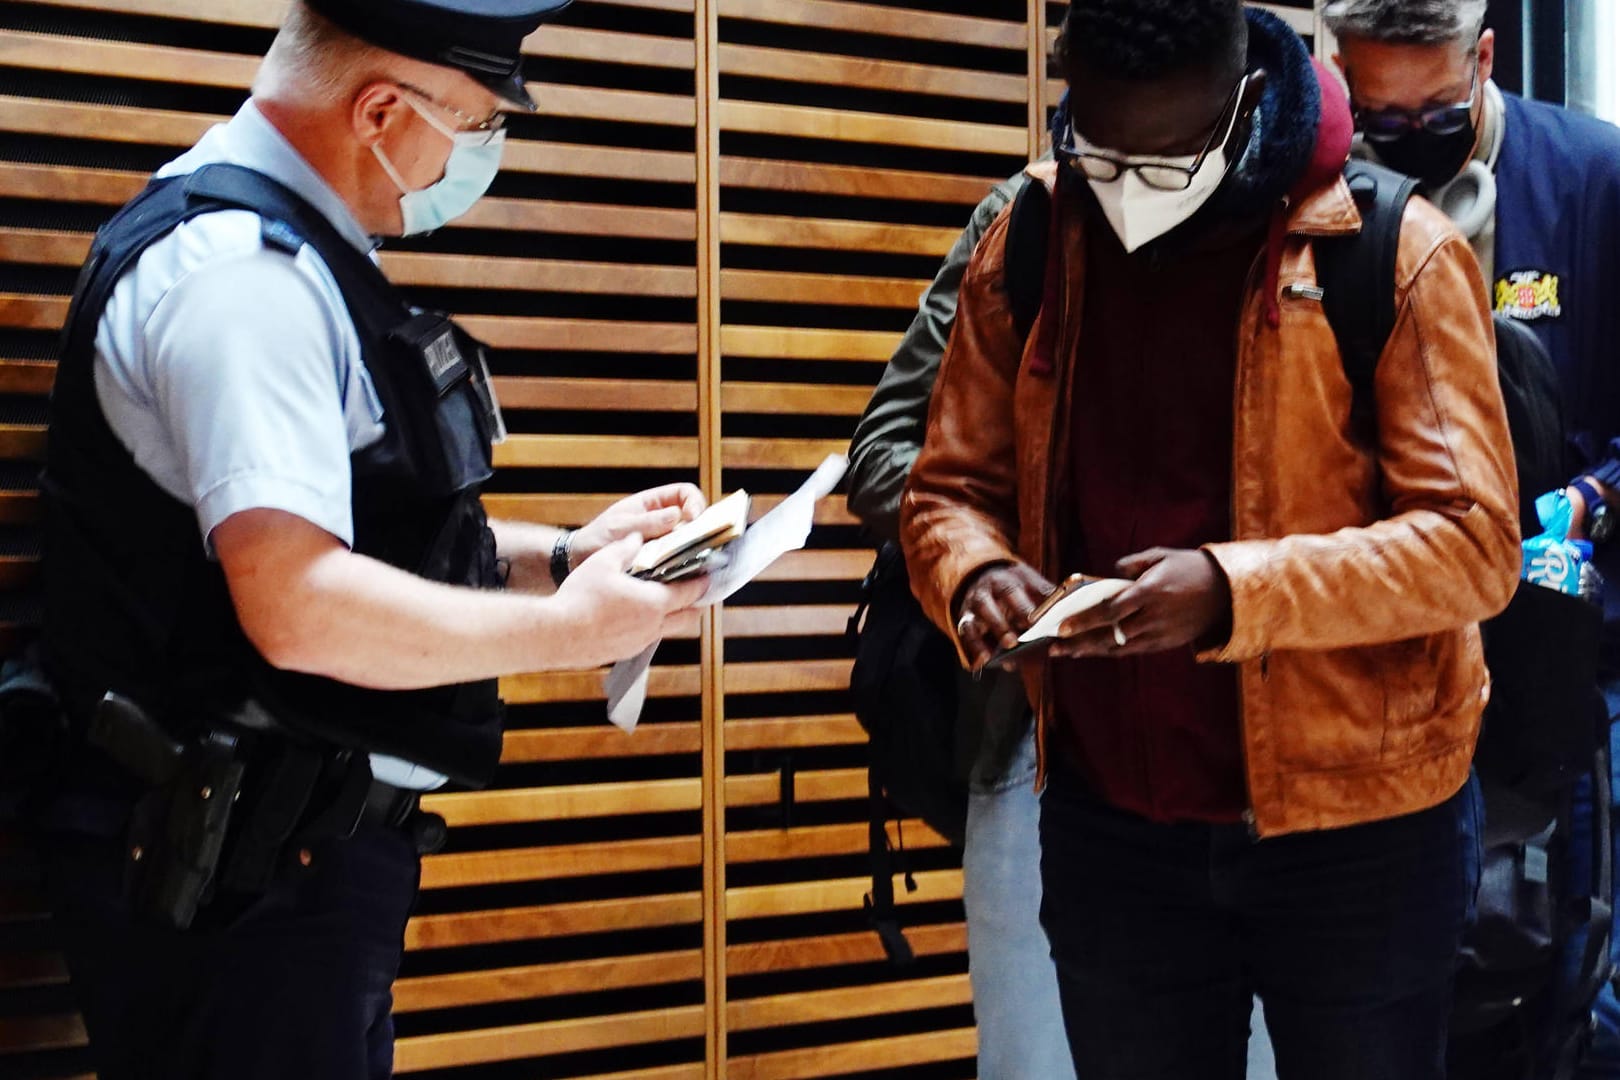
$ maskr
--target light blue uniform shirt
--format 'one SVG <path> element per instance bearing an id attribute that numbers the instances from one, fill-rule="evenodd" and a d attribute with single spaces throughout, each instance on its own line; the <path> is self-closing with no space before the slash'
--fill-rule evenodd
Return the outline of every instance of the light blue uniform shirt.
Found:
<path id="1" fill-rule="evenodd" d="M 293 256 L 262 244 L 260 218 L 250 212 L 229 210 L 207 214 L 181 225 L 147 250 L 117 284 L 97 327 L 94 377 L 99 403 L 113 432 L 160 488 L 197 511 L 200 541 L 210 553 L 212 529 L 236 512 L 272 508 L 297 515 L 352 546 L 350 454 L 381 438 L 384 412 L 363 362 L 359 339 L 334 277 L 309 244 Z M 256 170 L 283 184 L 319 210 L 354 247 L 369 254 L 377 247 L 339 197 L 250 101 L 228 123 L 212 128 L 194 148 L 157 171 L 157 177 L 183 176 L 207 164 L 230 163 Z M 385 755 L 371 755 L 373 775 L 386 782 L 425 790 L 445 783 L 441 774 Z"/>

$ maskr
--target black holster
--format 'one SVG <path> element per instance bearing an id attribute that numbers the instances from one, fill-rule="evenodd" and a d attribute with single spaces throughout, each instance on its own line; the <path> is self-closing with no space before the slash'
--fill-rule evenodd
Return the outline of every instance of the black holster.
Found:
<path id="1" fill-rule="evenodd" d="M 87 731 L 87 740 L 151 787 L 133 808 L 126 837 L 126 894 L 137 914 L 178 930 L 189 928 L 200 906 L 211 896 L 233 809 L 241 789 L 244 772 L 237 736 L 214 730 L 188 745 L 177 742 L 135 703 L 110 692 L 98 704 Z"/>
<path id="2" fill-rule="evenodd" d="M 174 777 L 152 790 L 135 805 L 127 838 L 128 894 L 136 911 L 164 925 L 179 929 L 189 928 L 198 910 L 211 896 L 232 813 L 244 772 L 234 736 L 213 733 L 186 748 Z"/>
<path id="3" fill-rule="evenodd" d="M 133 806 L 126 836 L 126 893 L 136 912 L 163 925 L 185 930 L 217 891 L 241 898 L 263 893 L 279 875 L 306 864 L 289 859 L 290 853 L 333 837 L 352 835 L 366 810 L 372 779 L 367 754 L 330 747 L 296 736 L 254 700 L 199 726 L 205 734 L 188 744 L 181 743 L 133 702 L 109 692 L 95 708 L 86 739 L 148 788 Z"/>

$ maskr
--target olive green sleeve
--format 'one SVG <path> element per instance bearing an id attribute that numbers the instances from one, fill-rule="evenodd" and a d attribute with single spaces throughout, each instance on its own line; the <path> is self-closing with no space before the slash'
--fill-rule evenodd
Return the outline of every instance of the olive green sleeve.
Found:
<path id="1" fill-rule="evenodd" d="M 848 500 L 851 511 L 877 536 L 891 541 L 898 538 L 900 497 L 910 470 L 922 445 L 933 387 L 955 319 L 960 282 L 979 239 L 1027 180 L 1021 173 L 996 186 L 979 205 L 921 300 L 918 312 L 886 368 L 857 427 L 851 444 Z"/>

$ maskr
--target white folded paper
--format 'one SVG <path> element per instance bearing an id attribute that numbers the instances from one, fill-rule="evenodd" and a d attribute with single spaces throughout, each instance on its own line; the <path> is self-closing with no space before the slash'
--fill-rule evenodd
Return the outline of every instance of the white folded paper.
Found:
<path id="1" fill-rule="evenodd" d="M 709 586 L 695 606 L 706 607 L 721 603 L 760 574 L 785 553 L 803 548 L 813 526 L 816 503 L 835 489 L 849 465 L 844 455 L 829 455 L 800 488 L 757 521 L 727 547 L 728 562 L 709 576 Z M 657 642 L 633 658 L 615 664 L 606 677 L 607 709 L 608 719 L 622 730 L 631 731 L 637 724 L 645 701 L 651 662 L 657 647 Z"/>

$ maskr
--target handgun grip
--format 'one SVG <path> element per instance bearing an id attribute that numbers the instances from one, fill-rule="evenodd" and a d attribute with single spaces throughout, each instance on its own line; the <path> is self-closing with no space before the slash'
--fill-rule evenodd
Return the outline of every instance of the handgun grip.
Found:
<path id="1" fill-rule="evenodd" d="M 135 702 L 110 690 L 101 699 L 91 720 L 87 734 L 88 741 L 123 767 L 153 786 L 163 785 L 178 774 L 185 748 L 176 741 Z"/>

